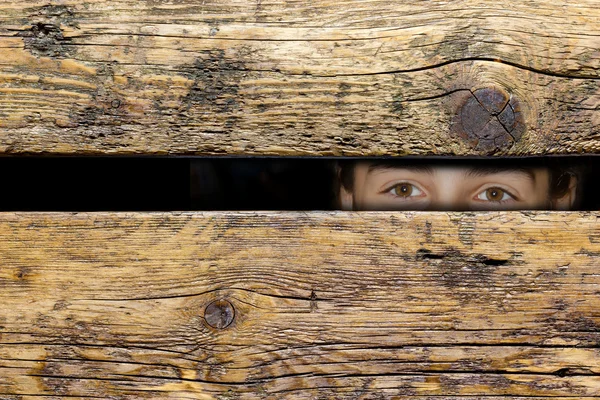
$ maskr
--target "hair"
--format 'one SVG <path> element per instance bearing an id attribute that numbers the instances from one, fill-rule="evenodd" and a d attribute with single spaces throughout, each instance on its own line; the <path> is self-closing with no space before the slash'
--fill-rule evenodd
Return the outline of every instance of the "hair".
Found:
<path id="1" fill-rule="evenodd" d="M 389 166 L 400 166 L 408 164 L 459 165 L 467 165 L 473 167 L 490 165 L 509 168 L 516 165 L 520 168 L 533 168 L 540 167 L 549 169 L 550 181 L 550 187 L 549 200 L 557 199 L 562 197 L 568 193 L 571 177 L 576 177 L 577 183 L 575 202 L 572 208 L 577 208 L 582 202 L 582 193 L 584 174 L 585 170 L 584 166 L 564 159 L 551 158 L 529 159 L 441 159 L 428 160 L 425 158 L 407 159 L 406 160 L 396 159 L 373 160 L 374 163 Z M 348 191 L 353 191 L 354 175 L 354 168 L 358 160 L 354 160 L 345 159 L 337 162 L 337 181 L 334 187 L 336 194 L 335 198 L 339 203 L 339 192 L 342 187 Z"/>

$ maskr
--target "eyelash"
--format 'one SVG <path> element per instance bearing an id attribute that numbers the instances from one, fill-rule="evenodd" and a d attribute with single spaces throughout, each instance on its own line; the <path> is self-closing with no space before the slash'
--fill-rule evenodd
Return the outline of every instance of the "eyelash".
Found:
<path id="1" fill-rule="evenodd" d="M 518 200 L 517 196 L 516 196 L 510 191 L 506 189 L 499 186 L 491 186 L 477 192 L 475 196 L 474 200 L 481 202 L 502 204 L 514 200 Z M 477 197 L 491 189 L 499 189 L 510 197 L 510 199 L 496 201 L 490 200 L 482 200 Z M 385 194 L 389 194 L 395 198 L 406 199 L 412 197 L 421 197 L 420 195 L 414 196 L 399 196 L 391 193 L 393 189 L 401 185 L 409 185 L 417 189 L 421 193 L 426 192 L 418 186 L 412 183 L 403 181 L 405 182 L 397 182 L 389 186 L 379 193 Z"/>
<path id="2" fill-rule="evenodd" d="M 495 203 L 500 204 L 508 202 L 514 200 L 518 200 L 517 196 L 516 196 L 510 191 L 502 187 L 498 186 L 491 186 L 477 192 L 477 193 L 474 198 L 475 201 L 490 203 Z M 510 197 L 510 199 L 496 201 L 490 200 L 482 200 L 478 198 L 479 196 L 480 195 L 491 189 L 499 189 Z"/>
<path id="3" fill-rule="evenodd" d="M 418 186 L 410 182 L 402 181 L 400 182 L 396 182 L 390 185 L 385 189 L 380 192 L 382 194 L 388 194 L 394 197 L 394 198 L 403 199 L 407 199 L 413 197 L 422 197 L 421 194 L 426 192 Z M 412 186 L 413 190 L 416 189 L 420 192 L 420 194 L 413 196 L 399 196 L 395 194 L 391 193 L 393 189 L 402 185 L 408 185 Z"/>

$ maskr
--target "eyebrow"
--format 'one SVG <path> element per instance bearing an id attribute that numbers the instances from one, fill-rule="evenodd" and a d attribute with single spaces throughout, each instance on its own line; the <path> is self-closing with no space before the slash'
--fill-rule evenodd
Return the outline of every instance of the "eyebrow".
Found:
<path id="1" fill-rule="evenodd" d="M 466 177 L 480 177 L 492 174 L 501 173 L 512 173 L 523 174 L 534 183 L 536 182 L 536 178 L 532 168 L 523 167 L 493 166 L 470 166 L 468 171 L 465 173 Z M 395 164 L 387 162 L 375 162 L 369 166 L 368 171 L 369 173 L 375 171 L 401 169 L 405 169 L 417 172 L 432 174 L 434 168 L 430 165 L 411 165 Z"/>
<path id="2" fill-rule="evenodd" d="M 534 183 L 536 182 L 536 178 L 534 173 L 531 168 L 521 167 L 497 167 L 489 166 L 487 167 L 475 167 L 467 172 L 465 176 L 472 177 L 479 177 L 497 173 L 516 173 L 525 175 L 527 177 Z"/>
<path id="3" fill-rule="evenodd" d="M 422 172 L 432 174 L 434 169 L 428 165 L 411 165 L 395 164 L 383 162 L 374 162 L 369 166 L 368 171 L 369 172 L 384 170 L 403 169 L 407 169 L 416 172 Z"/>

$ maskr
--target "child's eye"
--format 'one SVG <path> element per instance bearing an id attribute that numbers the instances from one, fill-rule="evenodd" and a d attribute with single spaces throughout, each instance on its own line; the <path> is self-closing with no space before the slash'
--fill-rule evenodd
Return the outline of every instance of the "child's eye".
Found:
<path id="1" fill-rule="evenodd" d="M 497 187 L 492 187 L 485 190 L 478 194 L 476 198 L 483 201 L 498 202 L 504 201 L 516 198 L 505 190 Z"/>
<path id="2" fill-rule="evenodd" d="M 414 197 L 419 196 L 423 193 L 419 188 L 414 185 L 409 183 L 404 182 L 402 183 L 396 184 L 387 190 L 387 192 L 395 196 L 400 197 Z"/>

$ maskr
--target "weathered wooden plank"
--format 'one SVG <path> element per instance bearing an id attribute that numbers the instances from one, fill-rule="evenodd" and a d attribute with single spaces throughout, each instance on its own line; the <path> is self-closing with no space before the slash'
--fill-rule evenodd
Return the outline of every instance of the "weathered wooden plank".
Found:
<path id="1" fill-rule="evenodd" d="M 126 214 L 0 213 L 0 396 L 86 396 L 102 398 L 325 398 L 364 399 L 400 396 L 482 398 L 488 396 L 519 398 L 591 398 L 600 396 L 600 275 L 598 268 L 600 245 L 599 213 L 506 212 L 478 213 L 407 212 L 315 213 L 238 212 L 234 213 L 173 213 Z M 212 311 L 210 305 L 225 299 L 224 306 Z"/>
<path id="2" fill-rule="evenodd" d="M 4 0 L 0 6 L 0 150 L 4 153 L 112 153 L 306 155 L 395 155 L 414 154 L 501 155 L 598 153 L 600 128 L 600 9 L 596 0 L 585 0 L 563 5 L 549 0 L 485 3 L 478 0 L 450 1 L 275 1 L 118 1 L 110 0 L 46 2 Z M 492 115 L 478 106 L 484 97 L 481 90 L 493 88 L 501 109 L 488 108 Z"/>

